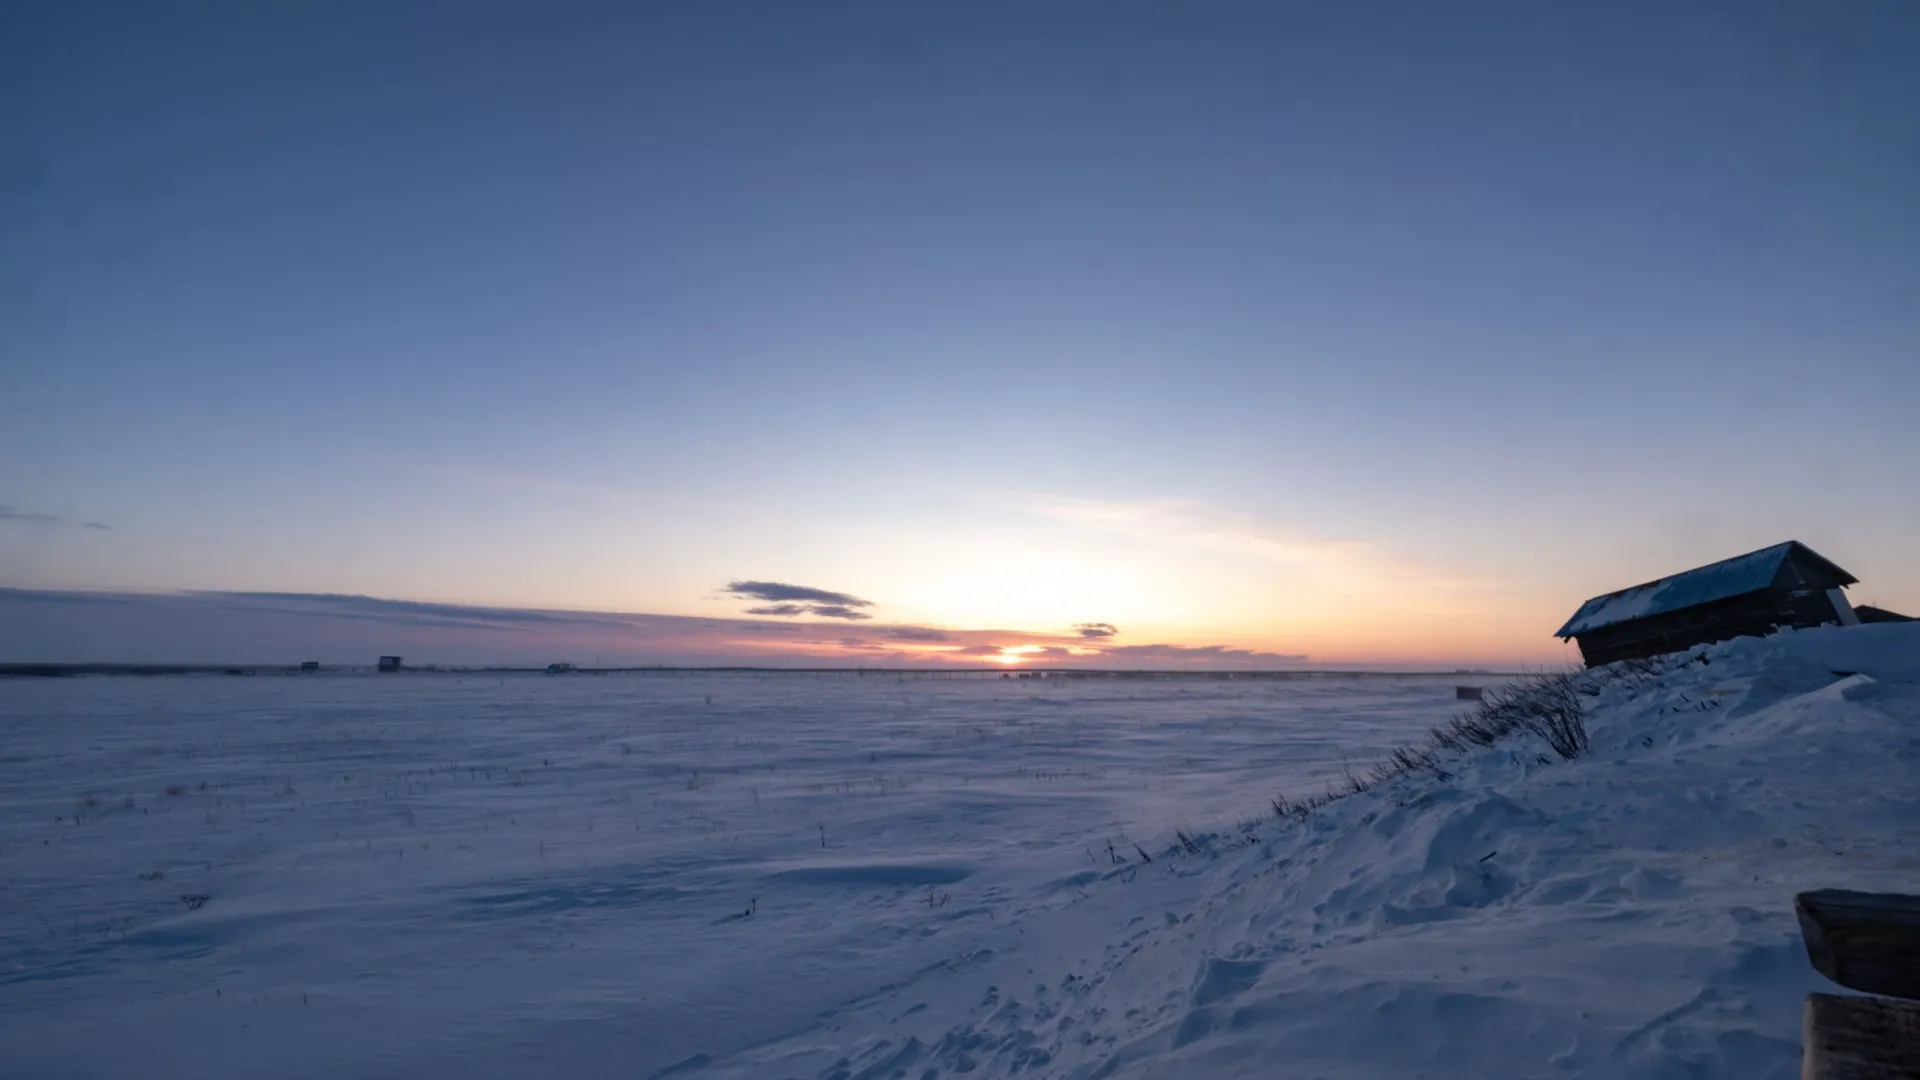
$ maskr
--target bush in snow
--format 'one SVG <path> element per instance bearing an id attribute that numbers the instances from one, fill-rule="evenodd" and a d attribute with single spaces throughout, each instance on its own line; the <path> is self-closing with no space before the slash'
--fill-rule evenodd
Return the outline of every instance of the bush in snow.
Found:
<path id="1" fill-rule="evenodd" d="M 1417 750 L 1397 752 L 1394 759 L 1404 756 L 1427 767 L 1439 752 L 1456 753 L 1497 744 L 1520 732 L 1540 736 L 1561 758 L 1570 760 L 1585 754 L 1590 748 L 1583 707 L 1574 677 L 1566 674 L 1535 676 L 1489 690 L 1479 708 L 1431 730 L 1427 745 Z"/>
<path id="2" fill-rule="evenodd" d="M 1426 740 L 1417 745 L 1396 749 L 1363 779 L 1345 770 L 1342 782 L 1322 794 L 1294 800 L 1280 794 L 1269 803 L 1276 818 L 1302 817 L 1336 800 L 1369 790 L 1373 785 L 1417 772 L 1432 772 L 1444 777 L 1443 763 L 1446 758 L 1500 743 L 1521 733 L 1539 736 L 1562 759 L 1571 760 L 1587 754 L 1590 747 L 1581 695 L 1583 685 L 1575 673 L 1533 676 L 1490 689 L 1476 709 L 1431 729 Z"/>

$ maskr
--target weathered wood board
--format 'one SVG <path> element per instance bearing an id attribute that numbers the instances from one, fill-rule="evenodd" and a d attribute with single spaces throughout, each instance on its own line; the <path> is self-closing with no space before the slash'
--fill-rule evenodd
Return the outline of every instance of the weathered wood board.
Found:
<path id="1" fill-rule="evenodd" d="M 1810 960 L 1815 969 L 1842 986 L 1859 991 L 1920 1000 L 1920 896 L 1828 890 L 1799 893 L 1794 903 Z"/>
<path id="2" fill-rule="evenodd" d="M 1803 1045 L 1802 1080 L 1920 1080 L 1920 1004 L 1884 998 L 1813 994 L 1808 997 L 1803 1014 Z"/>

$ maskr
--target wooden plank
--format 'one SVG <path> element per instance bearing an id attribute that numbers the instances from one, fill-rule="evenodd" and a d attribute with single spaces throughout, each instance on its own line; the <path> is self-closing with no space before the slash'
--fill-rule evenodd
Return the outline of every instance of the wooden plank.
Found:
<path id="1" fill-rule="evenodd" d="M 1855 990 L 1920 1000 L 1920 896 L 1825 890 L 1802 893 L 1795 897 L 1795 906 L 1810 961 L 1816 970 L 1839 984 Z"/>
<path id="2" fill-rule="evenodd" d="M 1884 998 L 1813 994 L 1808 997 L 1803 1014 L 1803 1042 L 1802 1080 L 1920 1080 L 1920 1005 Z"/>

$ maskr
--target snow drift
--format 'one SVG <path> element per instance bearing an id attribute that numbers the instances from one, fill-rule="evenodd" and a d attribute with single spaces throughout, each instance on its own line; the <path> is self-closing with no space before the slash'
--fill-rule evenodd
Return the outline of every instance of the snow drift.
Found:
<path id="1" fill-rule="evenodd" d="M 1418 775 L 1336 803 L 1302 822 L 1213 837 L 1199 856 L 1168 849 L 1152 864 L 1104 877 L 1097 895 L 992 936 L 993 961 L 972 972 L 937 971 L 800 1037 L 742 1056 L 724 1075 L 933 1076 L 949 1075 L 1423 1077 L 1797 1077 L 1800 1001 L 1823 984 L 1802 953 L 1790 898 L 1803 888 L 1911 889 L 1920 869 L 1920 626 L 1828 628 L 1739 640 L 1666 659 L 1657 675 L 1603 677 L 1588 710 L 1593 754 L 1572 764 L 1552 762 L 1523 741 L 1460 759 L 1442 778 Z"/>
<path id="2" fill-rule="evenodd" d="M 0 1070 L 10 1076 L 517 1076 L 931 1078 L 951 1076 L 1166 1077 L 1789 1077 L 1797 1074 L 1799 1000 L 1822 984 L 1802 955 L 1790 900 L 1802 888 L 1910 889 L 1920 873 L 1920 624 L 1879 624 L 1738 640 L 1600 678 L 1585 701 L 1590 753 L 1568 763 L 1525 735 L 1288 820 L 1264 812 L 1274 794 L 1312 795 L 1453 712 L 1444 683 L 1054 687 L 843 682 L 288 680 L 304 697 L 257 680 L 92 680 L 0 688 L 10 741 L 0 760 Z"/>

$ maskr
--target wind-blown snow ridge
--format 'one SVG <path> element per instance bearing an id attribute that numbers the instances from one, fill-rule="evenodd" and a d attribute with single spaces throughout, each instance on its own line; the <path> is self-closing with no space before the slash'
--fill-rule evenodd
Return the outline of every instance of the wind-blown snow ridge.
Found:
<path id="1" fill-rule="evenodd" d="M 1484 1077 L 1489 1076 L 1796 1077 L 1800 1000 L 1823 983 L 1804 960 L 1790 897 L 1808 887 L 1910 888 L 1920 870 L 1920 629 L 1830 628 L 1731 642 L 1672 660 L 1657 679 L 1609 679 L 1590 709 L 1595 754 L 1575 764 L 1546 764 L 1524 743 L 1464 758 L 1446 780 L 1419 776 L 1337 803 L 1300 826 L 1265 825 L 1258 841 L 1193 859 L 1169 851 L 1122 882 L 1111 873 L 1077 906 L 1043 914 L 987 940 L 997 959 L 971 972 L 932 972 L 861 1010 L 707 1071 L 707 1075 L 1165 1077 Z"/>

